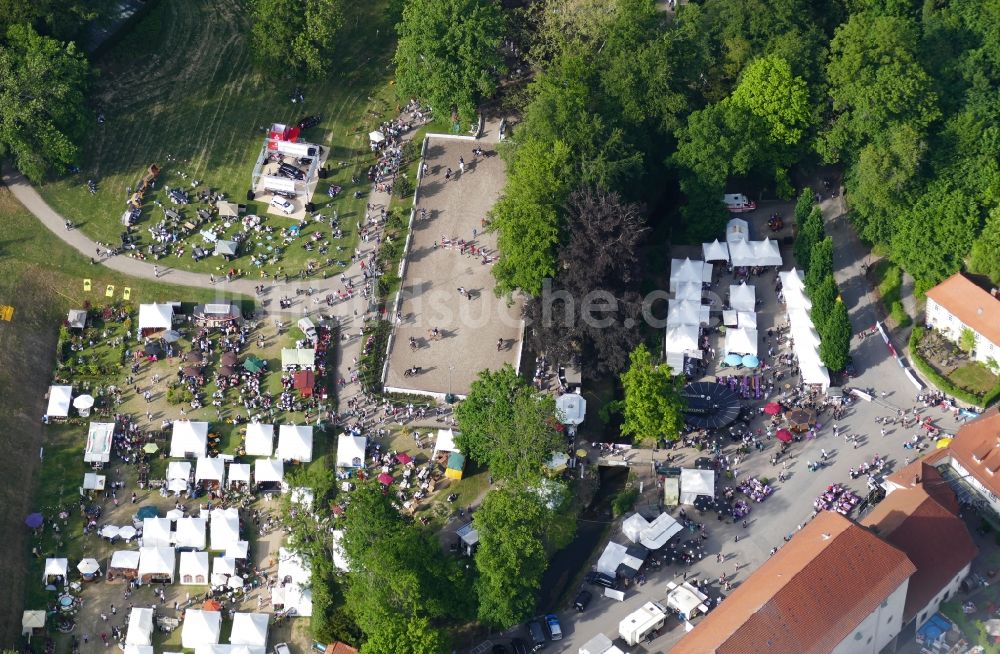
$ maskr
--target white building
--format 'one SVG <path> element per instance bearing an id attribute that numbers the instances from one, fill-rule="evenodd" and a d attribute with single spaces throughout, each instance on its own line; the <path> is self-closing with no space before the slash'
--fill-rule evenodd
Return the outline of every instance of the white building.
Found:
<path id="1" fill-rule="evenodd" d="M 977 360 L 984 363 L 992 360 L 1000 363 L 1000 299 L 975 284 L 959 272 L 926 292 L 926 325 L 939 331 L 948 338 L 956 343 L 960 341 L 963 330 L 968 329 L 974 334 L 975 348 L 971 355 Z"/>

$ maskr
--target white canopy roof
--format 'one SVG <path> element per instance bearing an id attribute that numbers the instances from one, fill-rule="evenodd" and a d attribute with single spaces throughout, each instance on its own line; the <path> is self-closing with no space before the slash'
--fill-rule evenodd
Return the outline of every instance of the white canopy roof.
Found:
<path id="1" fill-rule="evenodd" d="M 757 241 L 753 243 L 755 257 L 758 261 L 753 265 L 762 266 L 781 266 L 783 261 L 780 253 L 779 244 L 766 237 L 763 241 Z"/>
<path id="2" fill-rule="evenodd" d="M 240 644 L 205 644 L 195 648 L 195 654 L 266 654 L 266 647 Z"/>
<path id="3" fill-rule="evenodd" d="M 610 541 L 601 555 L 596 565 L 597 571 L 615 578 L 618 568 L 626 557 L 626 546 Z"/>
<path id="4" fill-rule="evenodd" d="M 696 589 L 693 585 L 685 581 L 679 585 L 674 582 L 668 583 L 667 606 L 678 611 L 683 615 L 686 621 L 698 614 L 698 610 L 704 612 L 708 608 L 703 604 L 707 599 L 707 595 Z"/>
<path id="5" fill-rule="evenodd" d="M 177 548 L 192 548 L 198 550 L 203 550 L 206 545 L 206 518 L 185 517 L 177 519 L 174 539 L 174 543 Z"/>
<path id="6" fill-rule="evenodd" d="M 212 566 L 212 575 L 232 575 L 236 574 L 236 559 L 232 557 L 218 556 L 213 559 Z"/>
<path id="7" fill-rule="evenodd" d="M 141 577 L 148 574 L 168 575 L 173 582 L 175 567 L 175 549 L 172 547 L 141 547 L 139 551 L 140 556 L 138 570 L 138 575 Z"/>
<path id="8" fill-rule="evenodd" d="M 338 570 L 346 572 L 349 571 L 349 564 L 344 551 L 342 543 L 344 534 L 344 530 L 334 530 L 332 533 L 332 560 L 334 565 Z"/>
<path id="9" fill-rule="evenodd" d="M 125 645 L 122 649 L 123 654 L 154 654 L 154 648 L 150 645 Z"/>
<path id="10" fill-rule="evenodd" d="M 744 283 L 737 285 L 731 285 L 729 289 L 730 293 L 729 303 L 732 309 L 737 311 L 752 312 L 755 310 L 755 286 Z"/>
<path id="11" fill-rule="evenodd" d="M 232 635 L 230 639 L 230 644 L 239 645 L 266 646 L 268 630 L 268 615 L 263 613 L 248 613 L 238 612 L 233 615 Z"/>
<path id="12" fill-rule="evenodd" d="M 700 304 L 702 295 L 702 286 L 700 283 L 686 282 L 677 284 L 676 288 L 671 289 L 675 296 L 675 300 L 684 300 L 696 302 Z"/>
<path id="13" fill-rule="evenodd" d="M 671 259 L 670 288 L 672 292 L 676 291 L 677 286 L 682 283 L 695 283 L 699 284 L 711 281 L 712 266 L 704 261 L 687 258 L 683 259 Z"/>
<path id="14" fill-rule="evenodd" d="M 208 422 L 194 422 L 187 420 L 177 420 L 173 422 L 170 456 L 176 458 L 194 457 L 203 459 L 207 453 Z"/>
<path id="15" fill-rule="evenodd" d="M 613 644 L 612 640 L 601 632 L 589 640 L 579 648 L 578 654 L 624 654 L 623 651 Z"/>
<path id="16" fill-rule="evenodd" d="M 758 351 L 758 334 L 756 329 L 748 328 L 741 328 L 731 329 L 731 328 L 726 331 L 724 347 L 727 354 L 733 353 L 743 355 L 749 354 L 756 356 Z"/>
<path id="17" fill-rule="evenodd" d="M 142 547 L 169 547 L 172 545 L 171 532 L 171 521 L 166 518 L 146 518 L 143 520 Z"/>
<path id="18" fill-rule="evenodd" d="M 195 472 L 195 482 L 206 480 L 209 481 L 217 481 L 221 484 L 223 482 L 225 474 L 225 463 L 223 459 L 219 458 L 212 458 L 204 457 L 197 460 Z"/>
<path id="19" fill-rule="evenodd" d="M 66 579 L 68 570 L 68 558 L 47 558 L 45 561 L 43 576 L 43 582 L 46 582 L 50 576 L 60 576 Z"/>
<path id="20" fill-rule="evenodd" d="M 155 329 L 170 329 L 172 325 L 173 307 L 168 304 L 140 304 L 138 319 L 138 330 Z"/>
<path id="21" fill-rule="evenodd" d="M 730 310 L 722 310 L 723 318 L 723 324 L 728 327 L 736 327 L 738 323 L 738 312 Z"/>
<path id="22" fill-rule="evenodd" d="M 753 246 L 748 241 L 740 240 L 729 243 L 730 260 L 733 266 L 750 266 L 755 265 L 755 251 Z"/>
<path id="23" fill-rule="evenodd" d="M 125 640 L 125 645 L 150 646 L 154 625 L 154 610 L 151 608 L 144 608 L 136 607 L 131 610 L 128 624 L 128 628 Z"/>
<path id="24" fill-rule="evenodd" d="M 639 542 L 644 546 L 651 550 L 655 550 L 661 548 L 671 538 L 683 530 L 683 526 L 675 519 L 667 513 L 661 513 L 655 520 L 651 522 L 647 528 L 642 531 Z"/>
<path id="25" fill-rule="evenodd" d="M 437 437 L 434 451 L 459 452 L 459 450 L 456 446 L 454 440 L 454 433 L 452 429 L 439 429 L 437 432 Z"/>
<path id="26" fill-rule="evenodd" d="M 36 628 L 44 628 L 46 621 L 46 610 L 24 610 L 22 617 L 22 635 L 26 635 Z"/>
<path id="27" fill-rule="evenodd" d="M 105 463 L 109 462 L 112 448 L 113 438 L 115 427 L 115 423 L 96 423 L 92 422 L 89 426 L 87 439 L 84 456 L 84 461 L 90 463 Z"/>
<path id="28" fill-rule="evenodd" d="M 282 368 L 294 366 L 305 368 L 313 368 L 315 364 L 315 349 L 309 348 L 302 348 L 298 349 L 292 348 L 283 348 L 281 354 L 282 364 Z"/>
<path id="29" fill-rule="evenodd" d="M 285 460 L 292 460 L 304 462 L 312 461 L 313 433 L 313 427 L 302 425 L 281 425 L 279 429 L 278 443 L 276 457 Z"/>
<path id="30" fill-rule="evenodd" d="M 367 440 L 364 436 L 351 436 L 347 434 L 342 434 L 338 437 L 336 465 L 339 468 L 354 468 L 363 467 L 365 458 L 365 452 Z"/>
<path id="31" fill-rule="evenodd" d="M 234 507 L 226 509 L 217 509 L 210 512 L 210 526 L 211 550 L 225 550 L 239 541 L 239 511 Z"/>
<path id="32" fill-rule="evenodd" d="M 137 550 L 119 550 L 112 553 L 108 569 L 137 570 L 139 566 L 140 554 Z"/>
<path id="33" fill-rule="evenodd" d="M 312 600 L 311 589 L 300 586 L 296 584 L 291 584 L 283 586 L 275 586 L 271 591 L 272 605 L 281 604 L 286 610 L 291 609 L 295 609 L 295 615 L 301 617 L 310 617 L 312 614 Z"/>
<path id="34" fill-rule="evenodd" d="M 254 423 L 249 423 L 247 427 L 245 447 L 247 456 L 264 456 L 268 457 L 272 456 L 273 450 L 274 425 L 270 424 Z"/>
<path id="35" fill-rule="evenodd" d="M 710 470 L 682 468 L 680 478 L 680 502 L 683 504 L 693 504 L 697 496 L 702 495 L 714 497 L 715 489 L 715 472 Z"/>
<path id="36" fill-rule="evenodd" d="M 218 201 L 216 204 L 220 217 L 239 217 L 239 205 L 225 201 Z"/>
<path id="37" fill-rule="evenodd" d="M 250 464 L 244 464 L 230 463 L 228 467 L 228 473 L 227 478 L 230 485 L 233 482 L 250 482 Z"/>
<path id="38" fill-rule="evenodd" d="M 67 417 L 69 413 L 72 393 L 72 386 L 66 385 L 54 385 L 49 387 L 49 396 L 48 403 L 45 415 L 49 417 Z"/>
<path id="39" fill-rule="evenodd" d="M 695 325 L 674 325 L 667 328 L 665 340 L 665 351 L 675 353 L 683 353 L 698 349 L 698 338 L 699 328 Z"/>
<path id="40" fill-rule="evenodd" d="M 221 613 L 217 611 L 207 611 L 196 609 L 186 609 L 182 630 L 182 646 L 186 649 L 194 649 L 201 645 L 212 644 L 218 644 L 221 626 Z"/>
<path id="41" fill-rule="evenodd" d="M 207 552 L 197 551 L 186 551 L 180 553 L 179 566 L 179 583 L 183 585 L 209 585 L 209 556 Z"/>
<path id="42" fill-rule="evenodd" d="M 640 514 L 637 511 L 625 519 L 622 524 L 622 531 L 625 536 L 634 543 L 639 541 L 640 535 L 644 529 L 648 528 L 649 522 Z"/>
<path id="43" fill-rule="evenodd" d="M 561 423 L 569 425 L 579 425 L 584 421 L 586 412 L 586 401 L 579 393 L 565 393 L 556 399 L 557 414 Z"/>
<path id="44" fill-rule="evenodd" d="M 190 478 L 192 464 L 187 461 L 169 461 L 167 469 L 166 477 L 168 480 L 175 479 L 182 479 L 187 482 Z"/>
<path id="45" fill-rule="evenodd" d="M 305 616 L 312 614 L 312 601 L 309 586 L 311 579 L 311 571 L 308 564 L 299 555 L 280 547 L 277 576 L 279 582 L 290 577 L 292 582 L 281 587 L 282 599 L 286 608 L 295 607 L 298 615 Z M 272 602 L 274 597 L 272 593 Z"/>
<path id="46" fill-rule="evenodd" d="M 85 473 L 84 475 L 83 486 L 84 490 L 92 490 L 103 489 L 106 479 L 106 475 L 99 475 L 95 473 Z"/>
<path id="47" fill-rule="evenodd" d="M 702 243 L 703 253 L 703 258 L 706 262 L 715 261 L 729 261 L 729 249 L 727 243 L 722 243 L 717 239 L 710 243 Z"/>
<path id="48" fill-rule="evenodd" d="M 738 218 L 734 218 L 728 221 L 726 229 L 726 238 L 727 242 L 730 246 L 730 253 L 732 256 L 732 244 L 737 241 L 746 241 L 749 237 L 748 221 Z"/>
<path id="49" fill-rule="evenodd" d="M 254 461 L 254 478 L 256 483 L 283 482 L 283 462 L 279 459 L 265 459 L 261 458 Z"/>
<path id="50" fill-rule="evenodd" d="M 372 143 L 382 143 L 385 139 L 385 135 L 380 131 L 376 130 L 369 133 L 369 138 Z"/>
<path id="51" fill-rule="evenodd" d="M 757 320 L 756 313 L 752 311 L 739 311 L 737 317 L 738 326 L 757 329 Z"/>
<path id="52" fill-rule="evenodd" d="M 799 290 L 804 290 L 804 274 L 793 267 L 790 271 L 779 272 L 778 275 L 784 291 L 790 288 L 795 288 Z"/>
<path id="53" fill-rule="evenodd" d="M 225 557 L 240 560 L 248 558 L 249 544 L 247 540 L 238 540 L 225 549 L 224 553 Z"/>
<path id="54" fill-rule="evenodd" d="M 700 301 L 686 300 L 668 300 L 668 306 L 667 325 L 693 325 L 708 324 L 710 317 L 710 307 L 701 303 Z"/>

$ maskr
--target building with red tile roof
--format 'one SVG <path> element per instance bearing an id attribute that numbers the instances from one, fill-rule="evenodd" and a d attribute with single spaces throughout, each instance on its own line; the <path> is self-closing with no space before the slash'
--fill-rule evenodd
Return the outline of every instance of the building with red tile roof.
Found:
<path id="1" fill-rule="evenodd" d="M 926 292 L 926 323 L 944 334 L 950 339 L 957 342 L 960 338 L 962 330 L 968 328 L 975 334 L 976 344 L 973 353 L 975 359 L 984 362 L 990 359 L 1000 362 L 1000 299 L 974 283 L 961 273 L 957 273 Z"/>

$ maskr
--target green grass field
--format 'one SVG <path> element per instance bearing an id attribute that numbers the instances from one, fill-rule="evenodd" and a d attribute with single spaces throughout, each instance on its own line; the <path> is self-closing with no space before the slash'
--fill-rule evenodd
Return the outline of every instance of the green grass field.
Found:
<path id="1" fill-rule="evenodd" d="M 253 61 L 245 6 L 235 0 L 208 0 L 204 2 L 162 2 L 95 65 L 100 70 L 93 102 L 107 117 L 104 125 L 95 124 L 82 150 L 81 173 L 47 183 L 39 190 L 55 209 L 76 222 L 92 239 L 117 244 L 128 188 L 134 188 L 152 162 L 163 168 L 154 192 L 148 195 L 138 227 L 142 245 L 153 243 L 147 228 L 163 219 L 162 209 L 152 203 L 158 200 L 168 207 L 164 186 L 189 187 L 193 178 L 239 202 L 244 202 L 266 127 L 275 122 L 293 123 L 306 114 L 322 114 L 323 122 L 302 136 L 331 148 L 327 166 L 336 172 L 328 181 L 343 186 L 344 194 L 331 201 L 325 193 L 328 184 L 321 181 L 313 201 L 329 215 L 336 208 L 346 235 L 341 240 L 332 239 L 329 257 L 335 261 L 348 259 L 357 241 L 355 224 L 363 215 L 366 200 L 352 198 L 354 189 L 367 190 L 367 184 L 351 185 L 351 176 L 363 173 L 373 161 L 366 134 L 396 109 L 388 74 L 393 42 L 387 0 L 352 5 L 330 78 L 304 84 L 287 71 L 262 71 Z M 301 238 L 286 249 L 279 261 L 264 266 L 266 272 L 298 273 L 311 255 L 321 261 L 326 257 L 304 251 Z M 162 259 L 167 266 L 209 272 L 226 263 L 214 256 L 194 263 L 188 246 L 185 256 Z M 286 219 L 268 215 L 266 223 L 280 229 L 293 223 Z M 292 103 L 289 96 L 296 87 L 304 91 L 305 103 Z M 242 252 L 232 266 L 250 269 L 249 256 Z M 266 207 L 251 201 L 248 212 L 266 216 Z M 90 177 L 98 181 L 98 193 L 91 195 L 85 185 Z M 330 238 L 329 224 L 308 228 Z M 264 254 L 267 244 L 261 243 L 255 253 Z M 190 204 L 186 218 L 199 206 Z M 195 231 L 191 244 L 202 241 Z"/>
<path id="2" fill-rule="evenodd" d="M 998 383 L 998 377 L 994 374 L 981 363 L 977 362 L 970 362 L 962 365 L 955 369 L 949 376 L 954 383 L 959 386 L 978 394 L 983 394 L 995 388 Z"/>

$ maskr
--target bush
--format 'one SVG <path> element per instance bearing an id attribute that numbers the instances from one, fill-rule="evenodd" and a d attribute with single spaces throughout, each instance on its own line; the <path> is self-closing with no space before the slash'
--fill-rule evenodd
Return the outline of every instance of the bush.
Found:
<path id="1" fill-rule="evenodd" d="M 619 517 L 632 510 L 639 496 L 639 490 L 634 487 L 624 489 L 616 495 L 612 503 L 612 512 L 614 517 Z"/>
<path id="2" fill-rule="evenodd" d="M 415 187 L 413 182 L 406 174 L 402 174 L 398 177 L 397 177 L 393 186 L 393 192 L 396 197 L 401 198 L 406 198 L 412 195 Z"/>
<path id="3" fill-rule="evenodd" d="M 170 404 L 175 405 L 189 403 L 194 399 L 193 393 L 186 387 L 180 384 L 175 383 L 168 387 L 166 399 Z"/>

